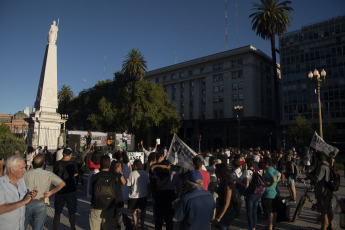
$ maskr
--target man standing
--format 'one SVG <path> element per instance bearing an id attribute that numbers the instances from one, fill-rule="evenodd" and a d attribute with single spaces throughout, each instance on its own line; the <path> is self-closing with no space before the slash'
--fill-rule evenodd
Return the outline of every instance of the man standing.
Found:
<path id="1" fill-rule="evenodd" d="M 30 170 L 24 174 L 24 179 L 25 183 L 29 190 L 33 190 L 36 185 L 38 191 L 37 195 L 38 199 L 33 199 L 30 203 L 26 205 L 25 217 L 25 221 L 24 225 L 26 230 L 29 223 L 31 224 L 33 230 L 42 230 L 44 226 L 45 220 L 47 215 L 46 210 L 46 204 L 44 201 L 44 199 L 49 197 L 62 189 L 66 185 L 64 181 L 53 173 L 49 171 L 43 170 L 45 159 L 43 155 L 37 155 L 33 160 L 33 168 L 35 169 Z M 50 190 L 51 183 L 56 187 Z"/>
<path id="2" fill-rule="evenodd" d="M 315 156 L 317 167 L 311 172 L 307 171 L 306 176 L 315 182 L 315 197 L 317 200 L 317 209 L 321 214 L 321 229 L 325 230 L 328 229 L 333 229 L 333 220 L 334 214 L 332 210 L 332 204 L 333 192 L 327 187 L 327 183 L 330 179 L 330 171 L 329 164 L 326 160 L 326 155 L 322 152 L 316 152 Z"/>
<path id="3" fill-rule="evenodd" d="M 210 223 L 213 217 L 215 206 L 214 199 L 211 193 L 203 189 L 203 184 L 202 177 L 201 173 L 197 170 L 193 170 L 188 173 L 186 181 L 187 183 L 187 187 L 190 192 L 183 197 L 176 210 L 175 219 L 180 222 L 180 229 L 189 230 L 206 230 L 210 229 Z"/>
<path id="4" fill-rule="evenodd" d="M 210 175 L 207 171 L 202 169 L 203 163 L 202 159 L 201 159 L 198 155 L 193 158 L 193 163 L 195 170 L 197 170 L 201 173 L 202 177 L 203 185 L 204 190 L 208 191 L 208 186 L 210 182 Z"/>
<path id="5" fill-rule="evenodd" d="M 92 175 L 88 192 L 92 196 L 91 201 L 91 207 L 89 219 L 90 229 L 95 230 L 101 230 L 99 229 L 107 230 L 114 229 L 115 221 L 114 215 L 115 205 L 116 181 L 116 177 L 115 173 L 109 172 L 110 164 L 110 158 L 107 154 L 100 157 L 100 172 L 96 174 Z"/>
<path id="6" fill-rule="evenodd" d="M 6 160 L 5 164 L 6 170 L 6 174 L 0 178 L 0 230 L 24 230 L 25 205 L 31 202 L 33 198 L 35 198 L 37 194 L 36 188 L 30 192 L 27 188 L 24 181 L 23 176 L 26 171 L 25 166 L 26 168 L 25 162 L 23 158 L 19 156 L 12 156 Z"/>
<path id="7" fill-rule="evenodd" d="M 149 156 L 151 152 L 156 152 L 158 143 L 156 142 L 155 148 L 153 149 L 152 147 L 148 147 L 148 150 L 145 149 L 143 145 L 143 140 L 141 140 L 140 145 L 141 143 L 142 150 L 144 153 L 144 163 L 146 163 L 148 159 L 148 155 Z"/>
<path id="8" fill-rule="evenodd" d="M 56 162 L 54 166 L 53 172 L 63 180 L 67 185 L 61 189 L 55 196 L 54 206 L 55 210 L 53 225 L 53 230 L 57 230 L 59 224 L 62 211 L 66 202 L 69 214 L 70 229 L 75 230 L 75 215 L 77 211 L 77 201 L 76 186 L 74 177 L 78 176 L 78 171 L 76 163 L 71 161 L 72 153 L 72 149 L 66 147 L 63 151 L 63 156 L 62 160 Z"/>
<path id="9" fill-rule="evenodd" d="M 137 160 L 134 161 L 133 166 L 133 170 L 130 174 L 128 179 L 127 180 L 127 186 L 131 188 L 131 190 L 129 194 L 128 208 L 132 210 L 134 225 L 135 225 L 135 229 L 138 230 L 138 218 L 137 216 L 139 208 L 141 211 L 141 216 L 140 218 L 141 222 L 141 226 L 144 227 L 145 216 L 146 214 L 147 194 L 148 186 L 150 182 L 149 178 L 146 171 L 143 170 L 143 165 L 141 161 L 137 159 Z"/>
<path id="10" fill-rule="evenodd" d="M 263 166 L 266 171 L 265 172 L 263 176 L 264 179 L 266 183 L 266 187 L 265 191 L 262 196 L 262 203 L 264 211 L 268 214 L 268 230 L 272 230 L 274 225 L 275 214 L 276 210 L 274 201 L 277 194 L 277 182 L 281 179 L 281 175 L 277 170 L 272 167 L 272 160 L 269 158 L 265 158 L 264 161 Z"/>

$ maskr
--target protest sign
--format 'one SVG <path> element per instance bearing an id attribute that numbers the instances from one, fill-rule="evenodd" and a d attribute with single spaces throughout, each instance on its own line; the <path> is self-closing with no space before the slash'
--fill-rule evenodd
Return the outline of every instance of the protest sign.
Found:
<path id="1" fill-rule="evenodd" d="M 127 152 L 127 154 L 132 165 L 134 161 L 134 160 L 138 159 L 141 160 L 141 161 L 144 165 L 144 152 Z"/>
<path id="2" fill-rule="evenodd" d="M 324 152 L 328 157 L 330 152 L 334 152 L 336 157 L 337 153 L 338 155 L 339 150 L 335 147 L 328 144 L 315 132 L 314 131 L 314 135 L 311 141 L 310 146 L 311 147 L 315 149 Z"/>

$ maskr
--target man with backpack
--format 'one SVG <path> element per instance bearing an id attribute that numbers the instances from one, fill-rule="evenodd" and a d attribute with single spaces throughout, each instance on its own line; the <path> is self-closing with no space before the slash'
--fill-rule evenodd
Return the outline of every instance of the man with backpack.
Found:
<path id="1" fill-rule="evenodd" d="M 326 155 L 322 152 L 315 152 L 316 165 L 317 163 L 316 168 L 311 172 L 306 172 L 306 176 L 310 179 L 315 182 L 315 197 L 317 200 L 317 209 L 321 214 L 321 229 L 325 230 L 329 230 L 333 229 L 333 218 L 334 214 L 332 210 L 332 204 L 333 192 L 335 189 L 330 187 L 329 183 L 331 179 L 331 169 L 328 162 L 326 160 Z"/>
<path id="2" fill-rule="evenodd" d="M 114 215 L 115 205 L 116 181 L 116 177 L 115 173 L 109 171 L 110 165 L 110 158 L 107 154 L 100 157 L 100 172 L 96 174 L 92 175 L 88 192 L 92 196 L 91 201 L 91 207 L 89 219 L 90 229 L 94 230 L 98 230 L 103 229 L 103 230 L 114 229 L 115 221 Z"/>

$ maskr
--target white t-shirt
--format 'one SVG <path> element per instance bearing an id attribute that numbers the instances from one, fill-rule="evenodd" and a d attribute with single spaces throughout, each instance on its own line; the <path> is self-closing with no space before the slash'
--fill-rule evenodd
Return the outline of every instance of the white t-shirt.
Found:
<path id="1" fill-rule="evenodd" d="M 251 170 L 246 170 L 244 171 L 243 180 L 245 177 L 248 181 L 249 179 L 249 184 L 251 182 L 253 175 L 253 171 Z"/>
<path id="2" fill-rule="evenodd" d="M 127 180 L 127 184 L 125 184 L 131 188 L 131 190 L 129 194 L 129 198 L 140 198 L 147 197 L 147 184 L 151 183 L 150 182 L 149 178 L 146 171 L 142 170 L 135 170 L 131 172 L 128 179 Z"/>
<path id="3" fill-rule="evenodd" d="M 231 173 L 231 176 L 233 180 L 237 182 L 241 182 L 243 180 L 243 176 L 242 171 L 240 166 L 239 168 L 238 168 Z"/>
<path id="4" fill-rule="evenodd" d="M 307 153 L 305 156 L 306 159 L 302 162 L 304 162 L 304 165 L 309 166 L 311 165 L 311 157 L 310 153 Z"/>
<path id="5" fill-rule="evenodd" d="M 57 151 L 56 156 L 56 161 L 60 161 L 63 157 L 63 149 L 61 149 Z"/>

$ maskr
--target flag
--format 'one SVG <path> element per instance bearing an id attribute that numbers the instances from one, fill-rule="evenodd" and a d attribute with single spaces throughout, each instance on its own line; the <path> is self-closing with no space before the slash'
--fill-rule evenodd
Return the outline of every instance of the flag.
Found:
<path id="1" fill-rule="evenodd" d="M 339 151 L 338 148 L 335 147 L 328 144 L 315 132 L 314 131 L 314 135 L 311 141 L 310 146 L 317 150 L 324 152 L 328 157 L 330 152 L 334 152 L 336 157 Z"/>
<path id="2" fill-rule="evenodd" d="M 198 154 L 195 152 L 188 146 L 175 134 L 174 135 L 167 156 L 167 160 L 172 164 L 185 168 L 192 170 L 194 170 L 193 162 L 193 158 Z"/>

